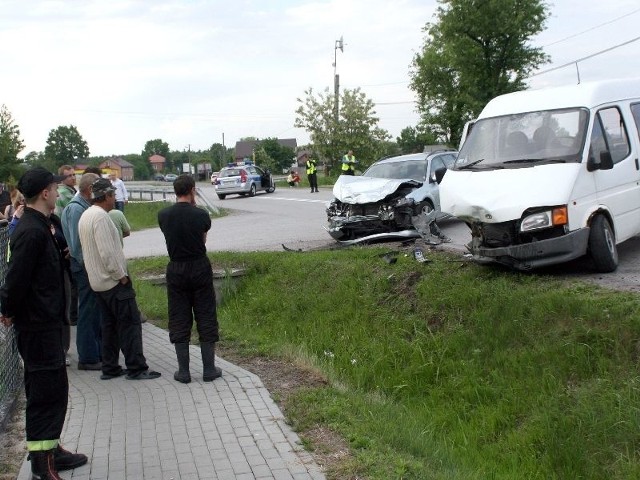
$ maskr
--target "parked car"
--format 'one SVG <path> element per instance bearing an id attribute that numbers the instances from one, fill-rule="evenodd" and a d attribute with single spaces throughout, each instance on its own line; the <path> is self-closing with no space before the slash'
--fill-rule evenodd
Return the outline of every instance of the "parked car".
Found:
<path id="1" fill-rule="evenodd" d="M 164 175 L 160 174 L 155 174 L 154 176 L 154 180 L 157 181 L 165 181 L 165 179 Z"/>
<path id="2" fill-rule="evenodd" d="M 215 181 L 218 177 L 220 173 L 221 172 L 217 171 L 211 174 L 210 180 L 212 185 L 216 184 L 215 183 Z"/>
<path id="3" fill-rule="evenodd" d="M 214 183 L 214 188 L 219 199 L 224 200 L 226 195 L 233 194 L 255 196 L 257 191 L 264 191 L 268 193 L 274 192 L 276 187 L 270 171 L 254 165 L 244 165 L 240 166 L 229 166 L 221 169 L 217 178 Z"/>
<path id="4" fill-rule="evenodd" d="M 431 146 L 423 153 L 405 155 L 382 159 L 373 164 L 360 176 L 341 175 L 333 188 L 334 199 L 330 202 L 326 210 L 328 221 L 327 231 L 335 240 L 346 241 L 375 239 L 387 239 L 410 236 L 419 236 L 413 223 L 414 218 L 436 211 L 436 218 L 441 216 L 438 186 L 435 172 L 439 169 L 445 169 L 453 165 L 458 152 L 439 146 Z"/>
<path id="5" fill-rule="evenodd" d="M 164 180 L 167 182 L 174 182 L 177 178 L 178 176 L 175 174 L 173 174 L 169 173 L 171 174 L 167 174 L 164 176 Z"/>

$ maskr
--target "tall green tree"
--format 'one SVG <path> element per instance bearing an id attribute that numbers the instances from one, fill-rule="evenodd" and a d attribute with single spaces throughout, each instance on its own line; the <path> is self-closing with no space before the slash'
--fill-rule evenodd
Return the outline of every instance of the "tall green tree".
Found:
<path id="1" fill-rule="evenodd" d="M 424 29 L 426 38 L 421 50 L 413 59 L 410 72 L 411 82 L 410 86 L 418 96 L 418 107 L 424 124 L 431 127 L 438 136 L 444 138 L 449 144 L 457 145 L 465 122 L 477 116 L 489 100 L 498 95 L 525 89 L 528 75 L 548 60 L 542 49 L 530 46 L 530 39 L 543 30 L 549 14 L 548 5 L 542 0 L 439 0 L 435 23 L 427 23 Z"/>
<path id="2" fill-rule="evenodd" d="M 165 158 L 165 172 L 174 172 L 173 164 L 169 147 L 168 143 L 160 139 L 154 139 L 146 142 L 143 150 L 141 153 L 141 157 L 148 160 L 151 156 L 156 154 L 161 156 Z"/>
<path id="3" fill-rule="evenodd" d="M 418 152 L 422 152 L 425 146 L 437 144 L 442 142 L 434 132 L 420 127 L 416 128 L 410 126 L 404 128 L 400 133 L 400 137 L 397 137 L 397 144 L 403 154 L 406 154 Z"/>
<path id="4" fill-rule="evenodd" d="M 312 150 L 335 169 L 339 164 L 341 158 L 349 149 L 353 150 L 355 155 L 359 162 L 358 168 L 363 169 L 378 159 L 386 148 L 384 142 L 391 138 L 387 131 L 378 126 L 379 119 L 376 115 L 373 102 L 358 88 L 352 90 L 346 89 L 341 93 L 339 117 L 336 125 L 334 103 L 334 95 L 328 88 L 316 95 L 311 88 L 306 90 L 304 99 L 297 98 L 299 105 L 296 111 L 295 127 L 303 128 L 309 132 Z"/>
<path id="5" fill-rule="evenodd" d="M 223 145 L 219 143 L 215 143 L 211 145 L 209 150 L 211 161 L 213 171 L 218 171 L 228 163 L 231 161 L 229 154 L 229 150 Z"/>
<path id="6" fill-rule="evenodd" d="M 270 168 L 275 172 L 280 172 L 285 169 L 289 169 L 294 160 L 296 155 L 293 149 L 279 143 L 277 138 L 268 138 L 260 141 L 260 146 L 268 155 L 273 160 L 273 164 Z"/>
<path id="7" fill-rule="evenodd" d="M 20 132 L 19 128 L 15 123 L 11 114 L 6 106 L 2 105 L 0 108 L 0 181 L 4 182 L 19 177 L 21 173 L 21 169 L 19 165 L 18 154 L 24 149 L 24 143 L 20 137 Z"/>
<path id="8" fill-rule="evenodd" d="M 90 153 L 88 145 L 74 125 L 68 126 L 60 126 L 50 131 L 44 153 L 47 162 L 52 171 L 65 164 L 73 165 L 80 159 L 86 159 Z"/>

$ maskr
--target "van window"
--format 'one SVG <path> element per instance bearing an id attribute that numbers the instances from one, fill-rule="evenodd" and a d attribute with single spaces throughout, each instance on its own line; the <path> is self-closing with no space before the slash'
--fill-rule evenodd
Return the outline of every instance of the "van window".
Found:
<path id="1" fill-rule="evenodd" d="M 584 144 L 589 115 L 588 110 L 581 108 L 529 112 L 478 120 L 458 155 L 454 168 L 475 168 L 479 169 L 496 168 L 521 168 L 538 164 L 565 162 L 580 162 L 582 158 L 582 148 Z"/>
<path id="2" fill-rule="evenodd" d="M 610 107 L 599 111 L 594 121 L 594 126 L 591 139 L 589 156 L 594 162 L 599 162 L 601 152 L 609 150 L 614 164 L 619 162 L 628 156 L 630 152 L 630 147 L 625 125 L 619 110 L 614 107 Z"/>

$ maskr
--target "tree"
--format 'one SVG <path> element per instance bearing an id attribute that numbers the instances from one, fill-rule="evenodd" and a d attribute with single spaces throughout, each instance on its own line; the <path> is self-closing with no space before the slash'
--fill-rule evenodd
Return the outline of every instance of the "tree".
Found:
<path id="1" fill-rule="evenodd" d="M 50 131 L 44 153 L 47 162 L 49 163 L 52 170 L 57 170 L 57 168 L 65 164 L 74 165 L 78 159 L 86 159 L 89 155 L 89 149 L 87 143 L 80 134 L 75 126 L 71 125 L 69 126 L 60 126 L 55 129 Z"/>
<path id="2" fill-rule="evenodd" d="M 15 124 L 11 114 L 6 106 L 2 105 L 0 108 L 0 181 L 12 181 L 20 176 L 22 171 L 19 165 L 18 154 L 24 149 L 24 143 L 20 137 L 20 132 L 19 127 Z"/>
<path id="3" fill-rule="evenodd" d="M 260 141 L 260 146 L 272 160 L 272 165 L 270 168 L 274 171 L 280 172 L 285 169 L 289 169 L 294 160 L 296 155 L 293 149 L 279 143 L 277 138 L 268 138 Z"/>
<path id="4" fill-rule="evenodd" d="M 229 158 L 228 149 L 223 145 L 219 143 L 213 143 L 210 148 L 209 151 L 211 159 L 212 169 L 215 171 L 219 171 L 223 167 L 230 161 Z"/>
<path id="5" fill-rule="evenodd" d="M 341 107 L 337 125 L 335 121 L 334 104 L 334 95 L 327 88 L 316 96 L 311 88 L 305 91 L 306 99 L 296 99 L 300 104 L 296 111 L 295 127 L 306 129 L 310 133 L 311 149 L 325 161 L 334 166 L 339 165 L 339 160 L 349 149 L 353 150 L 359 162 L 359 168 L 363 169 L 378 159 L 384 149 L 383 143 L 391 138 L 387 131 L 378 127 L 379 119 L 375 116 L 374 103 L 358 88 L 352 90 L 346 89 L 342 92 L 340 103 Z"/>
<path id="6" fill-rule="evenodd" d="M 476 0 L 439 0 L 440 5 L 436 13 L 437 23 L 427 23 L 424 29 L 427 35 L 421 51 L 414 57 L 411 68 L 411 88 L 418 94 L 418 109 L 421 114 L 423 124 L 432 128 L 437 135 L 451 144 L 457 145 L 465 122 L 477 116 L 489 100 L 498 95 L 522 90 L 530 73 L 549 60 L 540 48 L 531 47 L 529 42 L 532 37 L 542 31 L 549 14 L 548 7 L 543 0 L 493 0 L 480 2 Z"/>
<path id="7" fill-rule="evenodd" d="M 435 133 L 420 127 L 416 128 L 408 126 L 404 128 L 401 132 L 399 137 L 397 137 L 397 144 L 403 154 L 406 154 L 419 152 L 423 152 L 425 146 L 437 144 L 441 142 Z"/>
<path id="8" fill-rule="evenodd" d="M 168 143 L 165 142 L 160 139 L 154 139 L 146 142 L 143 150 L 140 156 L 148 161 L 150 157 L 156 154 L 161 156 L 165 158 L 165 171 L 170 172 L 174 170 Z"/>

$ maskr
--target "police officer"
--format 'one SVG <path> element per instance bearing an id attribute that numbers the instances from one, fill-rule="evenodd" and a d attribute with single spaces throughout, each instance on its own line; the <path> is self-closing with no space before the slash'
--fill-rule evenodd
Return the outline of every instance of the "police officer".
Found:
<path id="1" fill-rule="evenodd" d="M 342 163 L 342 174 L 347 175 L 355 175 L 355 165 L 357 162 L 354 155 L 352 150 L 349 150 L 347 154 L 343 156 Z"/>
<path id="2" fill-rule="evenodd" d="M 311 193 L 319 192 L 318 188 L 317 179 L 317 173 L 316 160 L 311 158 L 312 157 L 307 156 L 306 167 L 306 171 L 311 189 Z"/>

